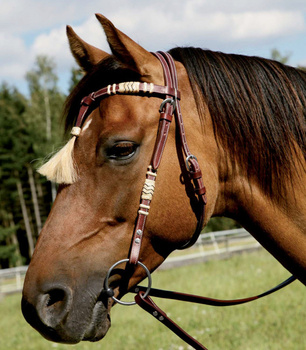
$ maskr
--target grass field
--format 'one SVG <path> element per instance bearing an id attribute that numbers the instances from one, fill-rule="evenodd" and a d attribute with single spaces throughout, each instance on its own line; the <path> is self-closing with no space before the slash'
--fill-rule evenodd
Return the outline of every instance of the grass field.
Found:
<path id="1" fill-rule="evenodd" d="M 210 350 L 306 350 L 306 289 L 300 282 L 295 283 L 278 292 L 265 298 L 245 305 L 222 308 L 211 307 L 166 300 L 154 299 L 160 307 L 187 331 L 194 336 Z M 98 349 L 115 350 L 160 350 L 191 349 L 152 317 L 136 306 L 130 307 L 116 306 L 112 311 L 112 327 L 104 340 L 96 343 L 90 343 L 86 342 L 75 345 L 67 345 L 51 343 L 45 340 L 24 321 L 20 309 L 20 294 L 6 297 L 0 301 L 0 350 L 49 350 L 53 349 L 64 350 L 94 350 Z M 184 267 L 165 271 L 158 271 L 153 274 L 153 286 L 161 288 L 199 294 L 212 297 L 232 299 L 244 297 L 260 293 L 286 279 L 290 275 L 265 250 L 254 253 L 233 257 L 229 260 L 213 261 L 204 264 Z"/>

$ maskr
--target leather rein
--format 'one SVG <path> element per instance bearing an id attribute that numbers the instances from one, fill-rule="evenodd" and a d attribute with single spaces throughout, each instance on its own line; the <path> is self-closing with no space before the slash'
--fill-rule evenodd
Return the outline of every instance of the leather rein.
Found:
<path id="1" fill-rule="evenodd" d="M 183 249 L 189 247 L 195 243 L 202 229 L 205 214 L 206 196 L 206 190 L 203 182 L 201 170 L 197 159 L 190 151 L 187 143 L 180 105 L 180 93 L 178 89 L 178 82 L 175 64 L 170 54 L 163 52 L 154 53 L 163 67 L 165 86 L 142 82 L 127 82 L 109 85 L 83 98 L 76 123 L 72 129 L 71 134 L 77 137 L 80 133 L 82 125 L 92 109 L 97 107 L 99 102 L 105 97 L 117 94 L 129 94 L 159 97 L 164 99 L 160 107 L 160 113 L 159 126 L 152 157 L 146 173 L 146 177 L 140 198 L 140 203 L 132 240 L 129 258 L 118 261 L 109 269 L 104 282 L 104 293 L 118 303 L 124 305 L 132 305 L 137 304 L 166 326 L 183 340 L 194 348 L 208 350 L 205 347 L 187 333 L 168 317 L 153 301 L 150 296 L 216 306 L 228 306 L 241 304 L 264 297 L 280 289 L 293 282 L 296 278 L 292 276 L 282 283 L 268 291 L 259 295 L 243 299 L 231 300 L 221 300 L 170 291 L 151 288 L 152 282 L 150 271 L 139 259 L 139 255 L 147 218 L 154 192 L 157 173 L 166 143 L 171 123 L 174 115 L 180 138 L 181 147 L 185 158 L 185 167 L 194 185 L 194 192 L 200 209 L 197 215 L 198 222 L 196 230 L 191 240 L 179 249 Z M 136 286 L 129 291 L 136 293 L 135 302 L 127 302 L 119 300 L 114 296 L 114 291 L 108 286 L 108 281 L 114 268 L 124 262 L 129 266 L 140 265 L 146 272 L 148 279 L 148 287 Z"/>

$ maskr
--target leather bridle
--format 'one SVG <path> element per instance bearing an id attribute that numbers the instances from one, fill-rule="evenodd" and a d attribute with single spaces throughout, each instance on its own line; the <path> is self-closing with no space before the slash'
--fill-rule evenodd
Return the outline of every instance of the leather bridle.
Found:
<path id="1" fill-rule="evenodd" d="M 139 256 L 147 218 L 153 196 L 157 174 L 167 139 L 171 122 L 174 115 L 185 160 L 185 169 L 193 183 L 194 194 L 197 198 L 197 207 L 201 209 L 196 213 L 198 222 L 196 230 L 190 241 L 178 249 L 185 249 L 195 243 L 202 229 L 205 214 L 206 196 L 206 190 L 203 182 L 201 170 L 196 157 L 191 153 L 187 143 L 180 105 L 180 93 L 178 89 L 178 82 L 175 64 L 170 54 L 162 52 L 153 53 L 158 59 L 163 67 L 165 86 L 142 82 L 127 82 L 109 85 L 83 98 L 76 123 L 71 132 L 75 136 L 79 135 L 83 124 L 92 109 L 97 108 L 101 100 L 106 97 L 117 94 L 131 94 L 151 96 L 163 98 L 160 108 L 159 126 L 151 161 L 146 173 L 146 178 L 140 198 L 140 203 L 132 240 L 129 258 L 118 261 L 109 269 L 105 281 L 105 294 L 116 302 L 125 305 L 137 304 L 165 325 L 186 342 L 196 349 L 206 349 L 203 345 L 189 335 L 176 324 L 154 303 L 150 296 L 186 301 L 208 305 L 221 306 L 237 305 L 258 299 L 284 287 L 296 279 L 293 275 L 276 287 L 260 295 L 244 299 L 232 300 L 221 300 L 151 288 L 152 281 L 149 269 L 139 260 Z M 115 298 L 113 290 L 109 288 L 108 281 L 114 268 L 122 263 L 126 263 L 130 266 L 140 265 L 146 272 L 149 282 L 147 288 L 139 286 L 133 287 L 131 291 L 136 293 L 135 302 L 124 302 Z"/>

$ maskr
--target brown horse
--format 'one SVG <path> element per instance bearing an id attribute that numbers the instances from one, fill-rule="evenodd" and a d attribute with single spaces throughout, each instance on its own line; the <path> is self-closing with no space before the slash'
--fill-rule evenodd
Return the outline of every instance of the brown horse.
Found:
<path id="1" fill-rule="evenodd" d="M 285 66 L 277 62 L 259 58 L 225 54 L 192 48 L 177 48 L 170 51 L 176 65 L 182 112 L 189 147 L 196 156 L 201 167 L 207 191 L 207 201 L 204 224 L 213 216 L 227 216 L 238 221 L 299 280 L 306 284 L 306 172 L 305 157 L 306 73 L 301 70 Z M 102 99 L 97 107 L 91 110 L 78 135 L 73 137 L 62 151 L 41 168 L 42 173 L 60 184 L 56 200 L 39 238 L 24 284 L 22 307 L 26 320 L 45 337 L 53 341 L 75 343 L 84 340 L 94 341 L 103 338 L 110 326 L 110 311 L 113 301 L 102 292 L 107 271 L 117 260 L 128 258 L 143 183 L 154 146 L 158 127 L 160 97 L 137 94 L 116 94 Z M 156 187 L 145 230 L 139 260 L 153 272 L 172 251 L 182 246 L 192 238 L 197 224 L 197 207 L 189 193 L 190 181 L 182 175 L 181 148 L 177 135 L 177 127 L 172 125 L 156 181 Z M 82 98 L 107 85 L 131 81 L 164 85 L 163 71 L 159 60 L 116 28 L 104 16 L 96 15 L 103 27 L 112 51 L 110 55 L 86 43 L 67 26 L 67 32 L 73 57 L 87 73 L 66 101 L 66 130 L 74 125 Z M 111 278 L 110 284 L 119 297 L 145 277 L 143 270 L 138 264 L 124 286 L 119 272 Z"/>

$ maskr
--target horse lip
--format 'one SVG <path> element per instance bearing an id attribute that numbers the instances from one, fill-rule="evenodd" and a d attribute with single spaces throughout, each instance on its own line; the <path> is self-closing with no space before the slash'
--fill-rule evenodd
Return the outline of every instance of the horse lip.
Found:
<path id="1" fill-rule="evenodd" d="M 111 325 L 110 313 L 107 310 L 107 313 L 106 318 L 102 316 L 105 311 L 105 307 L 104 309 L 103 304 L 100 300 L 95 305 L 92 313 L 92 317 L 90 323 L 85 331 L 85 333 L 82 340 L 85 341 L 89 341 L 94 342 L 99 340 L 103 338 L 106 334 Z"/>
<path id="2" fill-rule="evenodd" d="M 91 320 L 88 326 L 85 331 L 84 335 L 82 339 L 84 341 L 89 341 L 94 342 L 99 340 L 103 338 L 106 334 L 111 325 L 110 310 L 112 306 L 112 299 L 108 298 L 107 303 L 107 308 L 105 302 L 101 296 L 103 294 L 102 291 L 92 311 L 92 315 Z M 107 313 L 106 317 L 103 315 Z"/>

